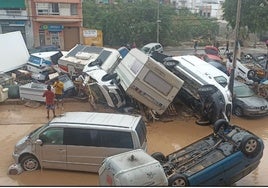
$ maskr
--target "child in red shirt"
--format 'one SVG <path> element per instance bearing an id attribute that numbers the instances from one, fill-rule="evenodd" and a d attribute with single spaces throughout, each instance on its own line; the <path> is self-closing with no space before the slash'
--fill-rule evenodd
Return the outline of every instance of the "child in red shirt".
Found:
<path id="1" fill-rule="evenodd" d="M 51 86 L 49 85 L 48 84 L 47 89 L 43 94 L 43 97 L 46 97 L 46 104 L 47 114 L 47 118 L 49 118 L 49 111 L 52 110 L 53 112 L 54 117 L 56 117 L 55 112 L 55 106 L 54 101 L 55 95 L 51 90 Z"/>

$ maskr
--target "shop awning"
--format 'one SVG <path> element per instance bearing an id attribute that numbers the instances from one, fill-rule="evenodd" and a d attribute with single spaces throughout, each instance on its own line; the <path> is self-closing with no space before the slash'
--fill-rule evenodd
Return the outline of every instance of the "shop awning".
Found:
<path id="1" fill-rule="evenodd" d="M 0 0 L 0 10 L 1 8 L 4 9 L 2 8 L 8 9 L 19 8 L 24 9 L 26 8 L 25 3 L 25 1 L 23 0 Z"/>

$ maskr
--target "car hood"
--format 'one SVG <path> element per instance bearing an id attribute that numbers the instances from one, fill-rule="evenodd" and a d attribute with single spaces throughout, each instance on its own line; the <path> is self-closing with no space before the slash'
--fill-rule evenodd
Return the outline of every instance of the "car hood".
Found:
<path id="1" fill-rule="evenodd" d="M 261 97 L 256 96 L 252 96 L 250 97 L 242 98 L 238 98 L 239 100 L 245 103 L 249 106 L 257 106 L 255 107 L 262 106 L 267 106 L 268 104 L 267 100 Z"/>

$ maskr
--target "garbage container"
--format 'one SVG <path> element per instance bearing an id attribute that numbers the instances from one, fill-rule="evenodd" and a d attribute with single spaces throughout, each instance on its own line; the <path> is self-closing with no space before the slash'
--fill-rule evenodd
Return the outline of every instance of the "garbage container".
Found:
<path id="1" fill-rule="evenodd" d="M 103 163 L 99 170 L 99 182 L 100 186 L 167 186 L 168 182 L 164 171 L 160 163 L 148 154 L 142 149 L 132 150 L 133 151 L 123 153 L 106 158 Z"/>

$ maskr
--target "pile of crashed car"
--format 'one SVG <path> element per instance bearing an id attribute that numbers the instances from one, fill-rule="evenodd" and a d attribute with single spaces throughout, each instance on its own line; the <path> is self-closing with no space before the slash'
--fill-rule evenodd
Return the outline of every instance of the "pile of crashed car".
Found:
<path id="1" fill-rule="evenodd" d="M 23 69 L 10 72 L 16 75 L 16 81 L 20 98 L 44 102 L 42 95 L 47 85 L 52 83 L 57 76 L 64 84 L 64 93 L 66 97 L 76 97 L 88 100 L 93 106 L 97 103 L 105 104 L 112 108 L 123 110 L 131 108 L 139 110 L 147 120 L 151 118 L 158 119 L 170 111 L 175 109 L 175 104 L 179 101 L 184 103 L 200 115 L 199 123 L 213 123 L 214 133 L 207 137 L 202 139 L 186 148 L 166 156 L 159 153 L 152 156 L 159 161 L 156 165 L 160 166 L 165 178 L 158 184 L 153 181 L 144 182 L 139 184 L 127 184 L 122 175 L 122 184 L 118 178 L 114 182 L 111 176 L 115 175 L 115 171 L 104 173 L 106 167 L 101 167 L 99 173 L 104 175 L 103 183 L 109 178 L 108 185 L 214 185 L 230 185 L 245 176 L 257 167 L 263 151 L 263 143 L 256 135 L 238 127 L 229 125 L 228 121 L 233 112 L 237 115 L 266 115 L 268 111 L 268 102 L 264 99 L 259 103 L 247 104 L 245 91 L 249 90 L 249 96 L 253 96 L 250 89 L 242 83 L 236 83 L 234 89 L 235 95 L 234 100 L 228 88 L 229 78 L 227 74 L 211 65 L 195 55 L 169 56 L 157 51 L 147 54 L 143 51 L 136 48 L 130 49 L 123 47 L 117 49 L 77 44 L 67 52 L 59 51 L 39 52 L 30 54 L 30 58 Z M 234 170 L 230 174 L 235 175 L 224 179 L 214 179 L 206 175 L 216 173 L 213 163 L 220 168 L 227 168 L 225 163 L 228 157 L 241 159 L 242 155 L 245 162 L 240 163 L 242 169 L 239 173 Z M 128 162 L 137 161 L 136 154 L 131 154 L 128 158 Z M 1 74 L 9 80 L 14 80 L 12 76 L 5 74 Z M 204 172 L 208 180 L 202 179 Z M 30 81 L 24 84 L 25 80 Z M 144 158 L 143 153 L 140 157 Z"/>

